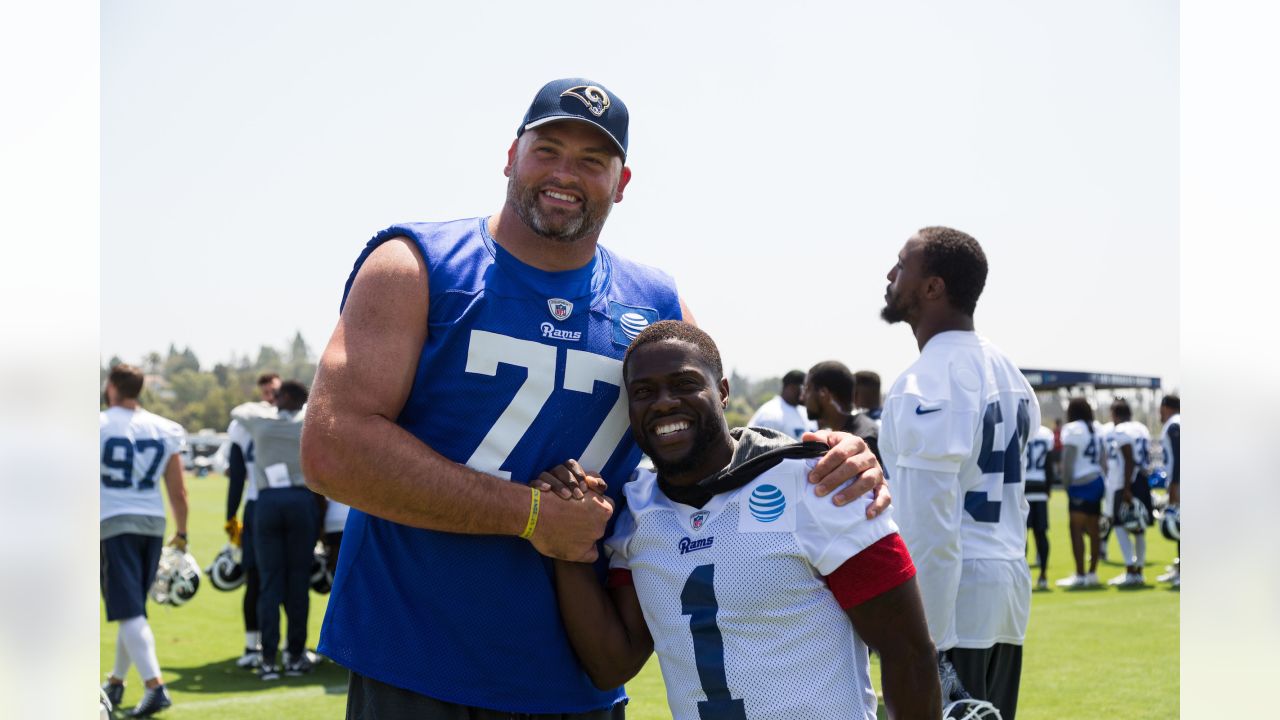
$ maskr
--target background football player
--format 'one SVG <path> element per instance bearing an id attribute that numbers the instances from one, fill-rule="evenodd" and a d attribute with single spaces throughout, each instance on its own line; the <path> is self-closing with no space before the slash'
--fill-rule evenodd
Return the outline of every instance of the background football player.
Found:
<path id="1" fill-rule="evenodd" d="M 1131 408 L 1124 399 L 1116 399 L 1110 407 L 1114 424 L 1108 436 L 1108 459 L 1107 486 L 1113 527 L 1126 568 L 1125 573 L 1109 580 L 1108 584 L 1121 587 L 1137 587 L 1146 584 L 1143 572 L 1147 546 L 1145 530 L 1153 509 L 1147 470 L 1149 459 L 1150 432 L 1145 425 L 1133 421 Z M 1130 504 L 1136 499 L 1143 507 L 1146 513 L 1139 517 Z"/>
<path id="2" fill-rule="evenodd" d="M 1034 535 L 1039 573 L 1036 586 L 1038 590 L 1048 590 L 1047 567 L 1050 547 L 1047 532 L 1049 526 L 1048 502 L 1054 478 L 1054 465 L 1050 460 L 1055 434 L 1047 427 L 1042 425 L 1032 434 L 1024 452 L 1024 467 L 1026 496 L 1029 506 L 1027 526 Z"/>
<path id="3" fill-rule="evenodd" d="M 164 505 L 160 488 L 163 484 L 175 519 L 176 531 L 169 543 L 185 550 L 188 510 L 185 481 L 179 453 L 185 443 L 185 431 L 177 423 L 144 410 L 138 402 L 145 376 L 139 368 L 122 364 L 110 369 L 105 390 L 109 407 L 100 414 L 101 475 L 100 480 L 100 580 L 108 622 L 118 622 L 115 663 L 104 689 L 113 707 L 120 707 L 124 694 L 124 679 L 131 664 L 136 665 L 147 690 L 130 714 L 136 717 L 146 717 L 172 705 L 161 675 L 154 635 L 147 621 L 146 599 L 157 572 L 166 524 Z"/>
<path id="4" fill-rule="evenodd" d="M 1096 572 L 1100 556 L 1100 543 L 1099 518 L 1105 493 L 1106 451 L 1100 425 L 1095 422 L 1092 408 L 1084 397 L 1075 397 L 1068 402 L 1067 421 L 1061 432 L 1064 482 L 1068 496 L 1071 539 L 1076 571 L 1074 576 L 1057 581 L 1058 586 L 1068 588 L 1096 587 L 1100 584 Z M 1085 569 L 1085 548 L 1084 539 L 1087 534 L 1090 552 L 1087 573 Z"/>

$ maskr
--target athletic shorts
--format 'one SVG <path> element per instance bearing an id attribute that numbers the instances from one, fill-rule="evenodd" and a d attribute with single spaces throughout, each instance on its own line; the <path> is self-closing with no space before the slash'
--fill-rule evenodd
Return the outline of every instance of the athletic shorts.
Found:
<path id="1" fill-rule="evenodd" d="M 346 714 L 347 720 L 625 720 L 625 701 L 616 704 L 610 708 L 578 713 L 536 714 L 517 713 L 470 707 L 441 701 L 403 689 L 351 672 L 349 678 Z"/>
<path id="2" fill-rule="evenodd" d="M 134 534 L 122 534 L 100 541 L 100 583 L 102 595 L 105 601 L 108 621 L 117 621 L 146 615 L 146 601 L 148 592 L 156 577 L 163 541 L 163 537 Z"/>
<path id="3" fill-rule="evenodd" d="M 246 572 L 256 567 L 255 546 L 253 540 L 253 529 L 256 501 L 247 501 L 244 506 L 242 530 L 241 534 L 242 566 Z"/>
<path id="4" fill-rule="evenodd" d="M 1069 496 L 1068 501 L 1069 512 L 1076 513 L 1080 513 L 1092 516 L 1102 516 L 1102 499 L 1090 500 L 1086 500 Z"/>
<path id="5" fill-rule="evenodd" d="M 1102 501 L 1106 492 L 1104 479 L 1099 475 L 1094 480 L 1084 483 L 1068 486 L 1067 490 L 1069 511 L 1075 513 L 1082 513 L 1086 515 L 1097 516 L 1102 515 Z"/>
<path id="6" fill-rule="evenodd" d="M 1030 511 L 1027 518 L 1027 528 L 1033 530 L 1043 532 L 1048 530 L 1049 526 L 1049 522 L 1047 506 L 1047 501 L 1034 501 L 1029 501 Z"/>

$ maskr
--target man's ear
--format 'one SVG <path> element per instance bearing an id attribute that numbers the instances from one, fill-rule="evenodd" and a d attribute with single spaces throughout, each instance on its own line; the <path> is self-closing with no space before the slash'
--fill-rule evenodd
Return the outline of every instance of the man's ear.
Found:
<path id="1" fill-rule="evenodd" d="M 516 160 L 517 147 L 519 142 L 519 138 L 516 138 L 512 143 L 508 151 L 507 165 L 504 168 L 504 176 L 509 177 L 511 176 Z"/>
<path id="2" fill-rule="evenodd" d="M 719 385 L 719 389 L 721 400 L 721 405 L 722 409 L 726 409 L 728 404 L 730 391 L 728 378 L 722 378 Z"/>
<path id="3" fill-rule="evenodd" d="M 945 298 L 946 293 L 945 282 L 941 277 L 937 276 L 927 278 L 925 286 L 925 298 L 932 300 Z"/>
<path id="4" fill-rule="evenodd" d="M 620 177 L 614 196 L 614 202 L 617 203 L 623 200 L 624 191 L 630 180 L 632 174 L 630 168 L 624 165 L 621 171 Z"/>

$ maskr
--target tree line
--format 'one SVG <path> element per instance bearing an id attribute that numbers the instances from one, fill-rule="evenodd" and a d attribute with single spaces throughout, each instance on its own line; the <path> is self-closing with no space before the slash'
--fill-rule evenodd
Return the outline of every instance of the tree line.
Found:
<path id="1" fill-rule="evenodd" d="M 142 368 L 147 377 L 140 400 L 141 404 L 150 411 L 177 421 L 191 434 L 202 429 L 225 430 L 229 422 L 229 411 L 238 405 L 258 398 L 256 380 L 264 372 L 276 372 L 284 379 L 298 380 L 311 386 L 317 366 L 310 348 L 299 331 L 285 349 L 262 345 L 253 359 L 247 355 L 208 367 L 203 366 L 189 346 L 181 350 L 171 343 L 166 354 L 153 351 L 138 359 L 123 359 L 114 355 L 100 369 L 100 380 L 103 386 L 110 368 L 124 361 Z"/>
<path id="2" fill-rule="evenodd" d="M 226 430 L 231 409 L 242 403 L 258 399 L 256 381 L 263 372 L 276 372 L 284 379 L 295 379 L 311 386 L 316 370 L 316 363 L 310 347 L 299 331 L 286 348 L 280 349 L 266 345 L 261 346 L 255 359 L 245 356 L 204 368 L 190 346 L 180 350 L 171 342 L 166 354 L 152 351 L 142 358 L 124 360 L 114 355 L 100 370 L 100 382 L 104 383 L 110 367 L 127 361 L 142 368 L 148 377 L 140 401 L 148 410 L 177 421 L 191 434 L 202 429 Z M 752 380 L 733 371 L 730 375 L 731 396 L 726 418 L 730 427 L 743 426 L 757 408 L 780 390 L 780 377 Z"/>

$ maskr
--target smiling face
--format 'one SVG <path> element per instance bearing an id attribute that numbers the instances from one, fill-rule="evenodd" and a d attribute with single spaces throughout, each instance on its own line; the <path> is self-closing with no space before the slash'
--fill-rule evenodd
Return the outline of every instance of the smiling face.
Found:
<path id="1" fill-rule="evenodd" d="M 728 380 L 714 378 L 713 373 L 699 358 L 697 348 L 683 340 L 660 340 L 635 348 L 628 358 L 624 380 L 629 402 L 629 414 L 634 438 L 666 481 L 676 485 L 691 484 L 724 468 L 731 458 L 732 444 L 724 414 L 728 399 Z"/>
<path id="2" fill-rule="evenodd" d="M 525 133 L 511 146 L 506 174 L 509 178 L 507 202 L 530 230 L 541 237 L 567 243 L 598 235 L 615 202 L 621 201 L 630 174 L 612 141 L 598 129 L 586 123 L 573 121 L 560 121 L 537 127 Z"/>

